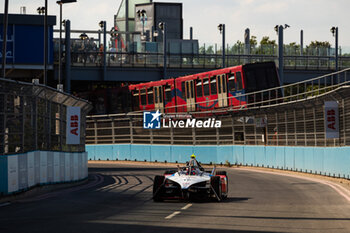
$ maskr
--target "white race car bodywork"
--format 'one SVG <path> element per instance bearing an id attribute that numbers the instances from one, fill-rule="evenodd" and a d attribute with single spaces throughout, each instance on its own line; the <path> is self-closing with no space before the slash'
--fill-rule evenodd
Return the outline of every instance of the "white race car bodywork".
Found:
<path id="1" fill-rule="evenodd" d="M 202 172 L 201 174 L 197 175 L 188 175 L 178 172 L 177 172 L 172 175 L 166 177 L 166 179 L 170 180 L 179 184 L 182 190 L 183 189 L 187 189 L 191 186 L 198 183 L 204 182 L 208 182 L 208 186 L 209 184 L 211 175 L 208 173 Z"/>

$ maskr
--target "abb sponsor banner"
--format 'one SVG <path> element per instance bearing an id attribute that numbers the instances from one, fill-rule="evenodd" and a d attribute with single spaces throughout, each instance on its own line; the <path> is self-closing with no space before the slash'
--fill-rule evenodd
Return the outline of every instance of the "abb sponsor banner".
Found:
<path id="1" fill-rule="evenodd" d="M 67 117 L 66 144 L 76 144 L 74 145 L 80 144 L 80 133 L 81 115 L 81 111 L 80 107 L 67 107 Z"/>
<path id="2" fill-rule="evenodd" d="M 328 139 L 335 138 L 339 138 L 339 116 L 338 103 L 335 101 L 326 101 L 325 104 L 325 122 L 326 138 Z"/>

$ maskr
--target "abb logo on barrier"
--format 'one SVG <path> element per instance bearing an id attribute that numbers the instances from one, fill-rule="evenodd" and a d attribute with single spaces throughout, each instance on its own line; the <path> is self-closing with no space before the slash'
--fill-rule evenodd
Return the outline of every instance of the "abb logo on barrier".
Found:
<path id="1" fill-rule="evenodd" d="M 325 101 L 325 107 L 324 111 L 325 115 L 325 128 L 326 138 L 328 139 L 335 138 L 339 138 L 339 114 L 338 103 L 335 101 Z"/>
<path id="2" fill-rule="evenodd" d="M 66 144 L 80 144 L 80 130 L 81 120 L 80 107 L 67 107 L 67 128 L 66 133 L 67 131 L 66 140 Z"/>
<path id="3" fill-rule="evenodd" d="M 72 116 L 71 117 L 71 134 L 73 134 L 77 136 L 78 136 L 78 133 L 77 133 L 79 126 L 79 117 L 78 115 L 74 115 Z"/>
<path id="4" fill-rule="evenodd" d="M 328 110 L 327 112 L 327 116 L 328 128 L 335 130 L 336 130 L 335 126 L 336 122 L 336 117 L 335 119 L 336 114 L 335 110 Z"/>

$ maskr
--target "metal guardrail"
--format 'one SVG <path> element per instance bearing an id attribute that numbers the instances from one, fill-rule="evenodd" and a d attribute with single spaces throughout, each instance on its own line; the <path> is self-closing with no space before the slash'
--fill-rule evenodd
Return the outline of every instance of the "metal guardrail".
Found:
<path id="1" fill-rule="evenodd" d="M 110 67 L 163 67 L 163 53 L 136 53 L 114 52 L 107 52 L 106 65 Z M 167 68 L 203 68 L 214 69 L 221 68 L 222 60 L 222 56 L 219 54 L 168 54 L 167 59 L 168 63 Z M 311 56 L 307 55 L 303 56 L 293 55 L 284 56 L 284 68 L 287 69 L 312 70 L 335 70 L 335 58 L 332 56 Z M 72 66 L 103 66 L 103 54 L 100 52 L 71 52 L 71 58 Z M 274 55 L 258 55 L 260 54 L 248 55 L 240 54 L 234 55 L 230 54 L 226 56 L 226 67 L 240 65 L 246 63 L 270 61 L 277 61 L 278 57 Z M 350 57 L 344 56 L 339 58 L 339 69 L 350 68 Z"/>
<path id="2" fill-rule="evenodd" d="M 0 154 L 21 153 L 36 150 L 41 150 L 79 152 L 85 151 L 85 123 L 86 116 L 93 106 L 86 101 L 65 93 L 60 92 L 52 88 L 38 84 L 38 85 L 4 79 L 0 79 Z M 67 106 L 77 106 L 81 107 L 81 145 L 66 145 L 66 110 Z"/>
<path id="3" fill-rule="evenodd" d="M 213 117 L 222 121 L 222 128 L 163 128 L 155 130 L 143 129 L 142 112 L 136 112 L 125 114 L 91 116 L 87 117 L 86 144 L 144 143 L 149 144 L 212 145 L 226 144 L 241 145 L 277 145 L 300 146 L 341 146 L 350 145 L 350 133 L 346 131 L 350 126 L 350 110 L 350 96 L 349 77 L 350 68 L 342 71 L 281 87 L 250 93 L 240 96 L 241 100 L 249 100 L 239 106 L 223 109 L 218 109 L 210 111 L 184 113 L 190 114 L 198 118 L 204 118 Z M 342 136 L 338 139 L 326 139 L 324 124 L 324 104 L 326 100 L 338 101 L 340 112 L 340 127 Z M 268 123 L 263 128 L 258 124 L 263 119 Z M 284 92 L 284 96 L 272 95 L 280 91 Z M 177 106 L 178 110 L 182 106 Z"/>

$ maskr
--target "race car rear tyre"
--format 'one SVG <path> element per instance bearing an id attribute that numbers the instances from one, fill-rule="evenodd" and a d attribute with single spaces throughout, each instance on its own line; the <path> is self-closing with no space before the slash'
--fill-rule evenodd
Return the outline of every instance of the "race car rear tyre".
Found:
<path id="1" fill-rule="evenodd" d="M 159 202 L 163 201 L 162 197 L 163 191 L 163 185 L 165 177 L 157 175 L 154 179 L 153 192 L 153 199 L 155 202 Z"/>
<path id="2" fill-rule="evenodd" d="M 217 170 L 216 175 L 223 175 L 227 177 L 227 172 L 225 171 L 218 171 Z"/>
<path id="3" fill-rule="evenodd" d="M 227 186 L 225 186 L 228 187 L 228 183 L 228 179 L 227 172 L 225 171 L 217 171 L 216 173 L 217 177 L 218 175 L 222 175 L 226 177 L 227 185 L 226 183 Z M 227 193 L 224 195 L 222 195 L 222 199 L 227 199 Z M 227 188 L 227 192 L 228 190 L 228 188 Z"/>
<path id="4" fill-rule="evenodd" d="M 213 189 L 215 192 L 215 194 L 214 194 L 217 200 L 220 201 L 222 200 L 221 180 L 219 176 L 215 176 L 211 177 L 211 185 Z"/>

